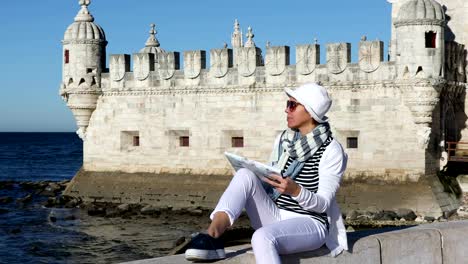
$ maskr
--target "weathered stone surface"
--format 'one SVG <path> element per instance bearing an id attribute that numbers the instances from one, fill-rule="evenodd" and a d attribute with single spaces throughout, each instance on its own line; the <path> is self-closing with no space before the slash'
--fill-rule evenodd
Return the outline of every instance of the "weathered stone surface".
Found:
<path id="1" fill-rule="evenodd" d="M 441 244 L 440 233 L 434 230 L 420 230 L 408 229 L 410 230 L 405 230 L 375 235 L 380 243 L 381 253 L 381 264 L 402 263 L 417 263 L 438 264 L 442 264 Z"/>
<path id="2" fill-rule="evenodd" d="M 453 221 L 455 222 L 440 223 L 436 223 L 428 225 L 423 225 L 416 227 L 419 229 L 435 230 L 439 232 L 441 236 L 442 246 L 442 257 L 443 255 L 442 263 L 447 264 L 451 264 L 464 263 L 468 258 L 468 253 L 465 246 L 468 242 L 468 236 L 465 235 L 468 234 L 468 221 Z"/>

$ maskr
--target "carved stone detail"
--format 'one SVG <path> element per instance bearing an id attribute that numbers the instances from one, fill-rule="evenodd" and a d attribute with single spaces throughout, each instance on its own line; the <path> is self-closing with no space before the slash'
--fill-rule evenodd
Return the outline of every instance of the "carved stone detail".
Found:
<path id="1" fill-rule="evenodd" d="M 413 82 L 401 85 L 402 95 L 404 97 L 404 101 L 410 110 L 413 117 L 414 122 L 418 127 L 417 132 L 419 145 L 425 149 L 428 147 L 431 131 L 432 120 L 433 118 L 432 114 L 435 107 L 439 101 L 440 91 L 437 90 L 439 86 L 438 84 L 433 84 L 427 81 L 413 81 Z"/>
<path id="2" fill-rule="evenodd" d="M 109 66 L 111 80 L 115 81 L 119 81 L 123 79 L 125 75 L 125 72 L 129 71 L 129 55 L 121 54 L 117 55 L 111 55 L 110 58 L 110 68 Z"/>
<path id="3" fill-rule="evenodd" d="M 286 65 L 289 65 L 289 47 L 287 46 L 278 46 L 274 47 L 268 47 L 267 50 L 265 60 L 265 69 L 267 73 L 273 76 L 279 75 L 283 73 L 286 69 Z"/>
<path id="4" fill-rule="evenodd" d="M 327 45 L 327 65 L 328 71 L 334 74 L 338 74 L 342 72 L 346 69 L 347 65 L 351 60 L 351 52 L 350 54 L 351 47 L 350 43 L 333 43 Z"/>
<path id="5" fill-rule="evenodd" d="M 173 77 L 175 70 L 179 69 L 179 53 L 177 52 L 163 52 L 158 54 L 159 65 L 158 69 L 159 75 L 160 75 L 162 79 L 167 80 Z"/>
<path id="6" fill-rule="evenodd" d="M 252 76 L 255 72 L 257 64 L 258 66 L 257 59 L 257 48 L 253 47 L 241 47 L 239 48 L 238 49 L 238 59 L 239 57 L 238 68 L 239 74 L 244 77 Z"/>
<path id="7" fill-rule="evenodd" d="M 359 45 L 359 65 L 361 70 L 368 73 L 372 72 L 377 70 L 383 60 L 383 41 L 361 41 Z"/>
<path id="8" fill-rule="evenodd" d="M 134 75 L 136 79 L 142 81 L 148 78 L 150 71 L 154 71 L 154 54 L 150 53 L 136 53 L 133 55 L 134 59 L 134 63 L 133 67 Z"/>
<path id="9" fill-rule="evenodd" d="M 192 79 L 196 78 L 200 75 L 201 71 L 201 69 L 205 69 L 206 67 L 206 55 L 205 51 L 199 50 L 195 50 L 197 51 L 185 51 L 184 54 L 184 74 L 186 78 Z"/>
<path id="10" fill-rule="evenodd" d="M 298 45 L 296 49 L 296 70 L 299 74 L 303 75 L 307 75 L 313 72 L 318 64 L 320 63 L 320 46 L 316 44 L 311 45 Z"/>
<path id="11" fill-rule="evenodd" d="M 214 77 L 219 78 L 223 77 L 227 74 L 228 70 L 229 67 L 232 66 L 232 49 L 228 49 L 224 48 L 226 49 L 212 49 L 210 52 L 210 72 Z"/>
<path id="12" fill-rule="evenodd" d="M 102 44 L 107 45 L 107 41 L 103 40 L 93 39 L 81 39 L 83 40 L 78 39 L 80 40 L 63 40 L 62 43 L 63 45 L 70 44 Z"/>

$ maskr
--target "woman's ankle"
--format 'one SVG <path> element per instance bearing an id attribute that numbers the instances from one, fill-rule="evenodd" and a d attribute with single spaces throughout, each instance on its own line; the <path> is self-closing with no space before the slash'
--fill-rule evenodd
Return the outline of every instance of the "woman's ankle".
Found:
<path id="1" fill-rule="evenodd" d="M 230 225 L 230 220 L 228 215 L 224 212 L 217 212 L 214 216 L 212 221 L 210 225 L 207 230 L 208 235 L 209 235 L 215 238 L 219 238 L 225 231 Z"/>

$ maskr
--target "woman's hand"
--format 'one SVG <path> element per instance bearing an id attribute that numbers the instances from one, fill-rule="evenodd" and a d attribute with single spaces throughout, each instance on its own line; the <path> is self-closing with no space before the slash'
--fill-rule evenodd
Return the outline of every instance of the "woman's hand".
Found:
<path id="1" fill-rule="evenodd" d="M 299 185 L 289 177 L 284 178 L 279 175 L 275 174 L 270 174 L 268 178 L 266 177 L 265 176 L 264 181 L 272 186 L 279 192 L 282 194 L 286 194 L 294 197 L 298 196 L 301 190 L 301 186 Z"/>

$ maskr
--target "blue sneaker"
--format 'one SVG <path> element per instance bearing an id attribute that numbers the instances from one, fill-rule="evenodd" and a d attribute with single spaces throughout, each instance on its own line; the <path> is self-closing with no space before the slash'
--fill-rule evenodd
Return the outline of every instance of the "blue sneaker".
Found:
<path id="1" fill-rule="evenodd" d="M 214 238 L 207 234 L 201 233 L 196 234 L 198 235 L 193 236 L 191 240 L 188 245 L 187 249 L 185 253 L 185 258 L 190 261 L 218 260 L 226 258 L 224 247 L 221 239 Z"/>

